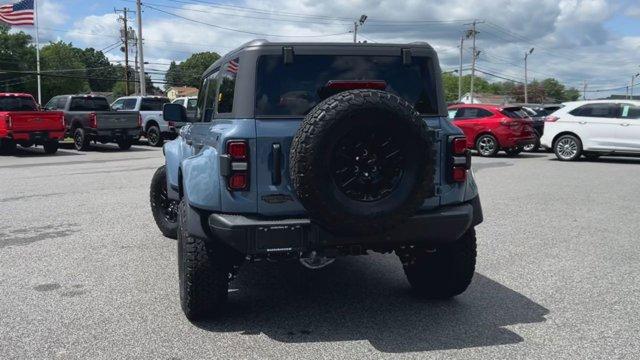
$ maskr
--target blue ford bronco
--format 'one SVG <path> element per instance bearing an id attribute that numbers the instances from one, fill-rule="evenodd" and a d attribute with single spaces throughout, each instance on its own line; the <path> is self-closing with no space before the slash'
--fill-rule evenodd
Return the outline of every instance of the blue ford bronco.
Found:
<path id="1" fill-rule="evenodd" d="M 241 265 L 259 260 L 299 260 L 305 267 L 317 269 L 329 264 L 338 256 L 396 252 L 414 292 L 426 298 L 449 298 L 464 292 L 470 283 L 475 270 L 476 246 L 474 227 L 483 221 L 477 188 L 470 170 L 470 156 L 463 133 L 448 120 L 437 53 L 426 43 L 394 44 L 280 43 L 257 40 L 243 45 L 215 62 L 203 75 L 195 117 L 189 119 L 183 106 L 165 103 L 162 116 L 168 121 L 188 122 L 176 139 L 164 145 L 165 165 L 158 169 L 152 180 L 150 195 L 152 213 L 163 235 L 178 239 L 179 282 L 181 306 L 187 318 L 193 320 L 223 312 L 229 285 Z"/>

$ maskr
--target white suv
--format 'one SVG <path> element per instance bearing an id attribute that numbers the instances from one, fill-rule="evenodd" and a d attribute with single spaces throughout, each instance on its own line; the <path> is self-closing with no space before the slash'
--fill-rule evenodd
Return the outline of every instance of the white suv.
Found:
<path id="1" fill-rule="evenodd" d="M 558 110 L 546 118 L 544 129 L 544 134 L 540 140 L 543 147 L 553 149 L 558 159 L 564 161 L 578 160 L 582 154 L 589 159 L 595 159 L 602 155 L 615 154 L 635 154 L 640 155 L 640 101 L 626 100 L 597 100 L 595 101 L 580 101 L 564 103 L 564 107 Z"/>

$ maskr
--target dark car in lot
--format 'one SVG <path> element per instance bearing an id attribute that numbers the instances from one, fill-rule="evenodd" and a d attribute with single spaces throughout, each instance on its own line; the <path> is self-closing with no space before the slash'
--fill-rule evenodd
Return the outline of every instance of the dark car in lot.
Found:
<path id="1" fill-rule="evenodd" d="M 134 141 L 139 139 L 141 131 L 141 119 L 139 113 L 134 111 L 114 111 L 105 97 L 88 95 L 60 95 L 52 98 L 45 107 L 46 110 L 58 110 L 64 112 L 64 121 L 67 136 L 73 137 L 75 148 L 82 151 L 89 149 L 91 141 L 106 143 L 114 142 L 123 150 L 129 149 Z"/>
<path id="2" fill-rule="evenodd" d="M 462 129 L 466 137 L 468 149 L 476 149 L 481 156 L 493 156 L 499 151 L 503 150 L 509 155 L 516 155 L 523 151 L 525 146 L 536 144 L 538 139 L 533 128 L 531 119 L 524 113 L 521 107 L 492 105 L 486 104 L 457 104 L 449 107 L 449 117 L 455 125 Z"/>

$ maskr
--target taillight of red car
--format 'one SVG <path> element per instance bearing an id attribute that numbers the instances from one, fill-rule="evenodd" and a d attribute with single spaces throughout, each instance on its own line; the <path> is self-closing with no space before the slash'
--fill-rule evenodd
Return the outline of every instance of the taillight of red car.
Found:
<path id="1" fill-rule="evenodd" d="M 471 158 L 469 149 L 467 147 L 467 137 L 457 136 L 449 139 L 450 164 L 448 178 L 449 182 L 461 183 L 466 181 L 468 172 L 471 166 Z"/>
<path id="2" fill-rule="evenodd" d="M 226 145 L 226 156 L 222 158 L 226 159 L 226 164 L 221 163 L 221 170 L 227 178 L 227 186 L 230 191 L 245 191 L 249 189 L 249 148 L 247 140 L 229 140 Z M 222 168 L 224 165 L 225 169 Z"/>

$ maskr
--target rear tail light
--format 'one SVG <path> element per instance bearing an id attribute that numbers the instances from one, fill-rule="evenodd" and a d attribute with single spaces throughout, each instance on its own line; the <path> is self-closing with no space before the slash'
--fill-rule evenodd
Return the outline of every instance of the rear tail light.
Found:
<path id="1" fill-rule="evenodd" d="M 545 118 L 545 122 L 555 122 L 560 119 L 558 118 L 560 117 L 550 115 Z"/>
<path id="2" fill-rule="evenodd" d="M 92 128 L 97 128 L 97 114 L 95 113 L 90 113 L 89 116 L 89 126 Z"/>
<path id="3" fill-rule="evenodd" d="M 172 121 L 168 121 L 168 126 L 173 127 L 175 127 L 176 123 Z"/>
<path id="4" fill-rule="evenodd" d="M 12 129 L 13 125 L 12 122 L 12 118 L 10 114 L 6 114 L 5 119 L 5 121 L 7 129 Z"/>
<path id="5" fill-rule="evenodd" d="M 510 119 L 500 120 L 501 125 L 510 127 L 514 127 L 519 125 L 520 123 L 517 121 Z"/>
<path id="6" fill-rule="evenodd" d="M 227 142 L 226 146 L 227 156 L 229 161 L 225 172 L 228 174 L 227 181 L 228 189 L 232 191 L 245 191 L 249 189 L 249 162 L 248 164 L 249 154 L 248 143 L 244 140 L 233 140 Z"/>
<path id="7" fill-rule="evenodd" d="M 457 183 L 466 182 L 467 174 L 471 166 L 471 157 L 470 152 L 467 148 L 467 138 L 458 136 L 450 139 L 450 146 L 449 151 L 450 155 L 449 160 L 448 178 L 449 182 Z"/>
<path id="8" fill-rule="evenodd" d="M 139 112 L 138 117 L 138 127 L 142 127 L 142 122 L 143 124 L 142 117 L 142 116 Z"/>

